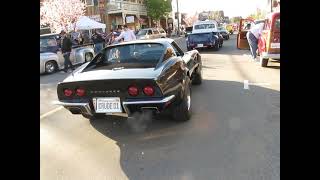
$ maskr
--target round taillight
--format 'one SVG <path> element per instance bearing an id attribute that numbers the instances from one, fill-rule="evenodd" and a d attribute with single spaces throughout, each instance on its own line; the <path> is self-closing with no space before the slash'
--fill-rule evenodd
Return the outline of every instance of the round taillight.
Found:
<path id="1" fill-rule="evenodd" d="M 153 96 L 154 94 L 154 88 L 151 86 L 145 86 L 143 89 L 144 94 L 148 96 Z"/>
<path id="2" fill-rule="evenodd" d="M 64 91 L 64 95 L 68 97 L 70 97 L 73 93 L 74 92 L 70 89 L 65 89 Z"/>
<path id="3" fill-rule="evenodd" d="M 81 88 L 77 88 L 79 89 L 76 89 L 76 92 L 77 96 L 84 96 L 85 94 L 85 90 Z"/>
<path id="4" fill-rule="evenodd" d="M 135 86 L 130 86 L 128 89 L 128 94 L 131 96 L 137 96 L 139 93 L 139 91 L 137 87 Z"/>

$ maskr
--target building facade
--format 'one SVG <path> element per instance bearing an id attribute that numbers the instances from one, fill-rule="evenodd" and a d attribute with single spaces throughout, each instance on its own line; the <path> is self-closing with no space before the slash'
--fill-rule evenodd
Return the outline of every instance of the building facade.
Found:
<path id="1" fill-rule="evenodd" d="M 149 27 L 152 25 L 151 19 L 147 16 L 147 9 L 145 5 L 145 0 L 107 0 L 106 13 L 108 17 L 108 20 L 106 24 L 107 24 L 108 30 L 112 29 L 116 29 L 121 26 L 125 25 L 125 24 L 132 29 L 138 29 L 142 28 Z"/>

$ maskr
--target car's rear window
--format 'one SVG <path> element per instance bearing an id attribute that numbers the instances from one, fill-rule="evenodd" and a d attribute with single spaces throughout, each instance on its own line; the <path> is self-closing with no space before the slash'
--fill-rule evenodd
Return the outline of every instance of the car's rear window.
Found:
<path id="1" fill-rule="evenodd" d="M 120 45 L 112 47 L 105 49 L 95 57 L 90 66 L 94 66 L 99 67 L 103 66 L 107 68 L 109 67 L 112 68 L 120 66 L 123 67 L 129 67 L 127 68 L 134 67 L 155 67 L 157 63 L 158 63 L 164 52 L 165 48 L 162 44 L 156 43 L 137 43 L 139 44 Z"/>
<path id="2" fill-rule="evenodd" d="M 196 25 L 195 24 L 194 29 L 198 30 L 196 29 L 208 29 L 215 28 L 215 25 L 213 24 L 198 24 L 200 25 Z"/>

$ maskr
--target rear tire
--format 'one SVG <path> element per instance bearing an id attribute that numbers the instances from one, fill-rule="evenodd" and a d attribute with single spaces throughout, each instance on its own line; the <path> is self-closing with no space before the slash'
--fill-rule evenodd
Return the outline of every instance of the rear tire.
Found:
<path id="1" fill-rule="evenodd" d="M 195 70 L 197 71 L 194 75 L 193 79 L 192 80 L 192 84 L 196 85 L 200 85 L 202 82 L 202 75 L 201 71 L 202 71 L 200 67 L 199 67 Z"/>
<path id="2" fill-rule="evenodd" d="M 173 112 L 173 119 L 177 121 L 186 121 L 190 120 L 191 116 L 191 91 L 190 86 L 189 86 L 185 93 L 185 94 L 181 103 L 174 107 Z"/>

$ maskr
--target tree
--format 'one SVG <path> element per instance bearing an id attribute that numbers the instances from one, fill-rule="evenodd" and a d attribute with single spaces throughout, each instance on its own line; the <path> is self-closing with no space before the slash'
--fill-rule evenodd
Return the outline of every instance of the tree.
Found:
<path id="1" fill-rule="evenodd" d="M 57 32 L 60 30 L 69 30 L 72 25 L 78 20 L 80 16 L 83 16 L 85 12 L 86 4 L 84 3 L 80 0 L 45 0 L 40 8 L 40 25 L 49 25 L 52 30 L 52 31 Z"/>
<path id="2" fill-rule="evenodd" d="M 157 21 L 161 19 L 160 18 L 165 16 L 170 12 L 172 11 L 171 0 L 146 0 L 147 13 L 152 19 Z"/>
<path id="3" fill-rule="evenodd" d="M 255 19 L 256 20 L 265 19 L 266 15 L 266 12 L 259 9 L 257 9 L 255 13 L 248 16 L 251 18 Z"/>

